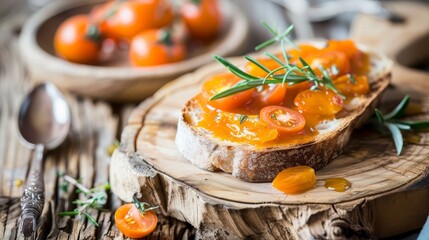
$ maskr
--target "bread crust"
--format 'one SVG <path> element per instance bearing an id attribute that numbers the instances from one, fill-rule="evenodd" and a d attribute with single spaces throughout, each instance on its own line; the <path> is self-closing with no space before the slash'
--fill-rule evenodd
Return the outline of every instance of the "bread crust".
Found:
<path id="1" fill-rule="evenodd" d="M 347 113 L 339 119 L 336 130 L 321 134 L 314 141 L 292 146 L 282 146 L 258 149 L 251 145 L 239 144 L 214 138 L 209 132 L 202 128 L 197 127 L 192 124 L 192 120 L 198 113 L 198 109 L 195 98 L 190 99 L 181 110 L 181 115 L 178 122 L 177 132 L 175 141 L 178 149 L 186 159 L 198 167 L 211 171 L 221 170 L 245 181 L 254 182 L 265 182 L 272 181 L 277 174 L 282 170 L 289 167 L 300 165 L 306 165 L 312 167 L 317 170 L 327 165 L 330 161 L 341 153 L 347 144 L 354 129 L 359 127 L 367 121 L 380 101 L 382 94 L 386 90 L 391 78 L 391 74 L 390 59 L 386 65 L 381 71 L 373 74 L 376 77 L 370 81 L 371 91 L 357 108 Z"/>

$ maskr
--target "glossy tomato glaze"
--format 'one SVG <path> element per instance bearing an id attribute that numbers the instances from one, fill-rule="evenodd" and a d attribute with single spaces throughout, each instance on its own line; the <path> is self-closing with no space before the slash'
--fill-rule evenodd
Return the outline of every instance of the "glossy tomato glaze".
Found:
<path id="1" fill-rule="evenodd" d="M 320 64 L 327 69 L 336 87 L 347 98 L 343 100 L 331 91 L 323 88 L 319 91 L 309 90 L 312 85 L 309 81 L 290 86 L 285 84 L 285 89 L 279 84 L 262 87 L 244 92 L 239 95 L 213 101 L 207 100 L 213 95 L 232 86 L 242 80 L 229 73 L 220 74 L 212 77 L 204 84 L 202 92 L 195 97 L 202 110 L 197 126 L 204 128 L 212 133 L 214 137 L 224 140 L 242 144 L 248 144 L 258 148 L 293 145 L 313 141 L 318 133 L 317 126 L 324 121 L 331 121 L 344 111 L 343 106 L 356 97 L 368 94 L 370 89 L 366 75 L 369 70 L 369 56 L 357 49 L 351 40 L 329 41 L 326 48 L 320 49 L 307 45 L 300 45 L 301 51 L 293 50 L 288 52 L 290 62 L 299 66 L 298 56 L 300 56 L 310 64 L 317 74 L 321 74 L 319 68 Z M 266 122 L 262 121 L 260 115 L 262 109 L 268 106 L 282 106 L 296 111 L 305 118 L 305 126 L 298 132 L 287 132 L 279 130 Z M 252 63 L 248 63 L 241 68 L 254 76 L 265 77 L 266 73 Z M 263 65 L 272 70 L 281 65 L 270 59 L 258 59 Z M 332 65 L 336 65 L 336 69 L 332 69 Z M 351 74 L 354 78 L 354 84 L 352 81 Z M 273 119 L 277 120 L 274 115 Z"/>

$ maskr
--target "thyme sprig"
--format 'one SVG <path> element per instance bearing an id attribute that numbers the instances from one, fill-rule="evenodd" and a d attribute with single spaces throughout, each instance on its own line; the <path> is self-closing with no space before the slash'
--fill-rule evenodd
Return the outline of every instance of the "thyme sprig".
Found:
<path id="1" fill-rule="evenodd" d="M 402 100 L 392 111 L 384 115 L 379 109 L 375 108 L 375 117 L 377 120 L 380 127 L 376 127 L 379 131 L 384 132 L 388 130 L 392 136 L 396 149 L 397 155 L 401 154 L 403 147 L 403 140 L 402 131 L 419 131 L 429 129 L 429 121 L 404 121 L 400 119 L 405 115 L 405 111 L 411 98 L 407 95 Z"/>
<path id="2" fill-rule="evenodd" d="M 105 204 L 106 204 L 108 196 L 106 192 L 110 189 L 109 183 L 93 188 L 89 189 L 82 184 L 77 180 L 69 176 L 64 174 L 59 174 L 65 182 L 59 186 L 63 190 L 68 191 L 68 184 L 71 184 L 77 187 L 76 193 L 83 193 L 84 198 L 75 200 L 72 202 L 77 205 L 77 208 L 72 211 L 61 212 L 57 214 L 60 216 L 74 216 L 85 217 L 89 222 L 93 224 L 97 227 L 99 226 L 98 222 L 89 214 L 87 210 L 92 208 L 93 209 L 102 209 Z"/>
<path id="3" fill-rule="evenodd" d="M 280 66 L 272 71 L 251 56 L 245 56 L 244 58 L 258 67 L 267 73 L 265 77 L 262 78 L 245 72 L 226 59 L 216 55 L 212 57 L 226 67 L 229 71 L 243 80 L 232 87 L 216 94 L 209 99 L 214 100 L 226 97 L 231 95 L 267 84 L 283 84 L 293 85 L 299 83 L 308 81 L 313 83 L 312 90 L 318 90 L 322 86 L 331 90 L 343 98 L 345 98 L 335 87 L 330 76 L 329 76 L 328 71 L 321 66 L 319 68 L 322 74 L 322 77 L 317 76 L 312 68 L 304 59 L 300 58 L 299 59 L 303 67 L 288 63 L 289 62 L 285 45 L 287 43 L 293 47 L 298 48 L 294 42 L 288 38 L 293 29 L 293 25 L 287 28 L 285 32 L 281 33 L 275 30 L 265 22 L 262 22 L 263 25 L 274 37 L 257 46 L 255 49 L 260 50 L 275 43 L 281 42 L 280 43 L 284 60 L 282 60 L 270 52 L 263 53 L 268 57 L 280 64 Z M 332 72 L 337 71 L 336 66 L 332 66 Z M 278 73 L 282 71 L 285 73 Z"/>

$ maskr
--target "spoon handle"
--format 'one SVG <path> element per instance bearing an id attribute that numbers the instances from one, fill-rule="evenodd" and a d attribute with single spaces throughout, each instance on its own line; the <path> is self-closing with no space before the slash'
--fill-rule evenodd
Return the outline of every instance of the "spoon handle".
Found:
<path id="1" fill-rule="evenodd" d="M 40 216 L 43 209 L 44 201 L 44 191 L 43 168 L 43 153 L 44 149 L 43 145 L 36 145 L 34 155 L 31 164 L 30 171 L 25 184 L 25 188 L 21 200 L 21 206 L 22 210 L 20 224 L 19 229 L 22 234 L 26 237 L 30 237 L 36 229 L 37 221 Z"/>

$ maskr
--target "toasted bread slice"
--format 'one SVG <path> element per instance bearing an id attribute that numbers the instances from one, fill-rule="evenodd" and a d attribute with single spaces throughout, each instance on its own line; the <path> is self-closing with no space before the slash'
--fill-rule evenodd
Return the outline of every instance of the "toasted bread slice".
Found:
<path id="1" fill-rule="evenodd" d="M 213 137 L 211 133 L 204 129 L 196 126 L 200 117 L 201 109 L 195 98 L 188 100 L 182 109 L 177 129 L 176 142 L 177 147 L 184 157 L 199 167 L 211 171 L 221 170 L 243 180 L 251 182 L 263 182 L 272 181 L 279 172 L 286 168 L 298 165 L 306 165 L 318 169 L 328 164 L 330 160 L 339 155 L 347 144 L 353 130 L 366 122 L 379 102 L 383 93 L 389 84 L 391 76 L 392 62 L 381 54 L 374 51 L 369 51 L 359 47 L 363 51 L 369 54 L 371 67 L 368 77 L 371 90 L 367 95 L 354 98 L 332 121 L 324 122 L 318 125 L 318 134 L 313 140 L 290 146 L 279 146 L 263 148 L 223 140 Z"/>

